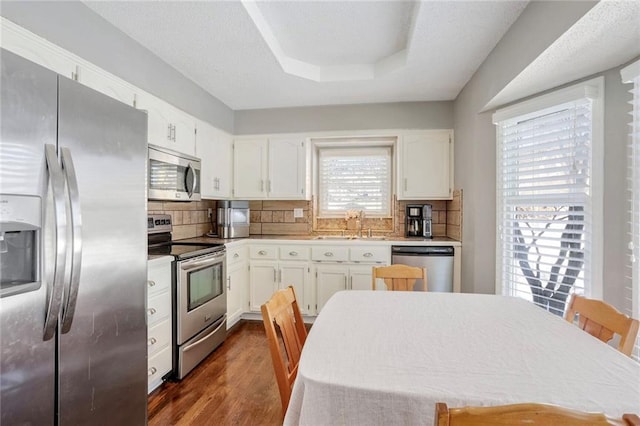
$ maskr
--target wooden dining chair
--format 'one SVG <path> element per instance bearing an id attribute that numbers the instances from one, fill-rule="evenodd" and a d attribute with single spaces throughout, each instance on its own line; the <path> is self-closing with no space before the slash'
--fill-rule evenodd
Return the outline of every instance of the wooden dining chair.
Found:
<path id="1" fill-rule="evenodd" d="M 372 290 L 376 290 L 376 279 L 381 278 L 383 279 L 389 291 L 413 291 L 417 279 L 422 279 L 421 291 L 427 291 L 427 281 L 426 268 L 413 267 L 411 266 L 400 264 L 395 264 L 390 266 L 373 267 L 372 272 Z"/>
<path id="2" fill-rule="evenodd" d="M 281 399 L 283 416 L 286 412 L 292 389 L 297 373 L 301 352 L 307 336 L 307 331 L 304 325 L 293 287 L 289 285 L 287 289 L 280 290 L 273 294 L 270 300 L 261 306 L 262 315 L 277 382 Z"/>
<path id="3" fill-rule="evenodd" d="M 610 418 L 601 413 L 590 413 L 573 410 L 553 405 L 533 403 L 528 403 L 486 407 L 476 407 L 448 408 L 446 403 L 436 403 L 436 412 L 434 418 L 434 426 L 488 426 L 515 425 L 554 426 L 558 425 L 569 426 L 582 426 L 589 425 L 593 426 L 608 425 L 640 426 L 640 418 L 633 414 L 626 414 L 620 419 Z"/>
<path id="4" fill-rule="evenodd" d="M 578 316 L 578 326 L 583 330 L 596 337 L 604 342 L 608 342 L 617 334 L 621 337 L 618 346 L 618 350 L 626 355 L 630 356 L 638 333 L 640 322 L 620 312 L 612 306 L 601 300 L 590 299 L 574 294 L 571 299 L 566 311 L 565 318 L 569 323 L 574 323 L 576 313 Z"/>

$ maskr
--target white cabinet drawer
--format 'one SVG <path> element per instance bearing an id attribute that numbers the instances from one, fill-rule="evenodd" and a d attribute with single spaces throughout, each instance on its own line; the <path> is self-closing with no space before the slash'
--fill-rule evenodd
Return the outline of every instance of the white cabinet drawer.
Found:
<path id="1" fill-rule="evenodd" d="M 151 383 L 157 380 L 159 380 L 168 372 L 172 369 L 172 364 L 171 347 L 167 347 L 154 355 L 148 358 L 148 383 Z"/>
<path id="2" fill-rule="evenodd" d="M 280 246 L 280 260 L 309 260 L 310 256 L 310 248 L 303 246 Z"/>
<path id="3" fill-rule="evenodd" d="M 241 247 L 233 248 L 227 248 L 227 265 L 231 265 L 237 262 L 240 262 L 248 259 L 248 249 L 245 245 Z"/>
<path id="4" fill-rule="evenodd" d="M 147 294 L 150 296 L 170 289 L 172 272 L 171 273 L 172 263 L 172 257 L 168 256 L 154 259 L 148 261 Z"/>
<path id="5" fill-rule="evenodd" d="M 171 319 L 166 319 L 158 323 L 152 327 L 149 328 L 148 333 L 147 341 L 148 349 L 148 355 L 151 356 L 155 353 L 167 346 L 171 343 L 172 330 L 171 329 Z"/>
<path id="6" fill-rule="evenodd" d="M 349 261 L 349 251 L 347 247 L 323 246 L 312 247 L 312 261 Z"/>
<path id="7" fill-rule="evenodd" d="M 251 259 L 277 260 L 278 254 L 278 246 L 263 246 L 250 246 L 250 255 Z"/>
<path id="8" fill-rule="evenodd" d="M 147 312 L 147 321 L 148 327 L 157 323 L 161 320 L 166 318 L 170 316 L 171 312 L 171 300 L 169 292 L 164 292 L 151 297 L 150 297 L 148 301 Z"/>
<path id="9" fill-rule="evenodd" d="M 359 247 L 349 247 L 349 255 L 350 261 L 359 263 L 362 262 L 372 263 L 373 262 L 388 262 L 389 254 L 389 248 L 381 246 L 363 246 Z"/>

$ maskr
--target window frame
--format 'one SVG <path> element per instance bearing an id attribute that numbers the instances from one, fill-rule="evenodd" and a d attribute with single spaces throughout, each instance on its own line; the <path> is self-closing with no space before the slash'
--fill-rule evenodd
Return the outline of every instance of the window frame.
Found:
<path id="1" fill-rule="evenodd" d="M 629 230 L 630 238 L 628 247 L 629 251 L 629 266 L 631 270 L 631 279 L 629 285 L 625 290 L 626 294 L 630 294 L 631 302 L 626 313 L 635 318 L 640 318 L 640 188 L 640 59 L 621 69 L 621 79 L 623 84 L 631 84 L 632 99 L 631 103 L 632 107 L 631 112 L 632 118 L 629 124 L 628 147 L 628 174 L 627 178 L 629 183 L 628 197 L 630 215 L 629 220 Z M 632 356 L 635 360 L 640 362 L 640 334 L 636 340 Z"/>
<path id="2" fill-rule="evenodd" d="M 604 77 L 599 77 L 591 80 L 547 93 L 499 110 L 493 116 L 493 121 L 496 127 L 496 271 L 495 294 L 506 294 L 509 288 L 503 285 L 504 278 L 502 274 L 504 249 L 501 234 L 503 203 L 501 192 L 501 170 L 499 166 L 502 160 L 500 147 L 502 142 L 501 130 L 498 124 L 513 119 L 525 120 L 538 116 L 542 116 L 560 105 L 588 97 L 592 102 L 591 110 L 592 124 L 591 143 L 590 198 L 591 216 L 592 220 L 590 233 L 591 237 L 589 244 L 591 251 L 589 257 L 585 257 L 584 261 L 589 263 L 591 271 L 588 284 L 584 290 L 586 297 L 602 299 L 603 293 L 603 199 L 603 195 L 604 111 Z"/>
<path id="3" fill-rule="evenodd" d="M 314 214 L 317 219 L 344 219 L 346 210 L 329 215 L 325 214 L 320 214 L 321 209 L 320 202 L 320 179 L 319 175 L 320 171 L 319 165 L 320 157 L 320 151 L 326 149 L 364 150 L 371 149 L 385 148 L 389 149 L 389 198 L 388 203 L 389 209 L 387 214 L 379 214 L 365 213 L 365 217 L 374 218 L 394 218 L 395 194 L 395 181 L 397 138 L 396 136 L 355 136 L 353 137 L 323 138 L 312 138 L 311 143 L 313 155 L 313 176 Z"/>

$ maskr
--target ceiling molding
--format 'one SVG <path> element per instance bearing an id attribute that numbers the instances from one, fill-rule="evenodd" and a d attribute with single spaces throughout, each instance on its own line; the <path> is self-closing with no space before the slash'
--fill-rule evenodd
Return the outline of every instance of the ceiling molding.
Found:
<path id="1" fill-rule="evenodd" d="M 243 6 L 269 48 L 285 73 L 318 82 L 332 82 L 373 80 L 405 67 L 414 34 L 416 20 L 420 7 L 420 2 L 414 3 L 406 43 L 404 49 L 398 50 L 375 62 L 367 63 L 322 66 L 290 56 L 285 52 L 270 25 L 255 0 L 240 0 Z"/>

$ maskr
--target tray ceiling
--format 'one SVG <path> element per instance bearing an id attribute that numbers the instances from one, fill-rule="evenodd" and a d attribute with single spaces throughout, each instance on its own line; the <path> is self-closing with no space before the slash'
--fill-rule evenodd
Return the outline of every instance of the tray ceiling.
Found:
<path id="1" fill-rule="evenodd" d="M 102 1 L 84 3 L 91 9 L 234 110 L 299 106 L 388 102 L 453 100 L 526 6 L 527 1 L 437 1 L 415 2 L 393 1 L 263 1 L 259 2 L 237 1 Z"/>

